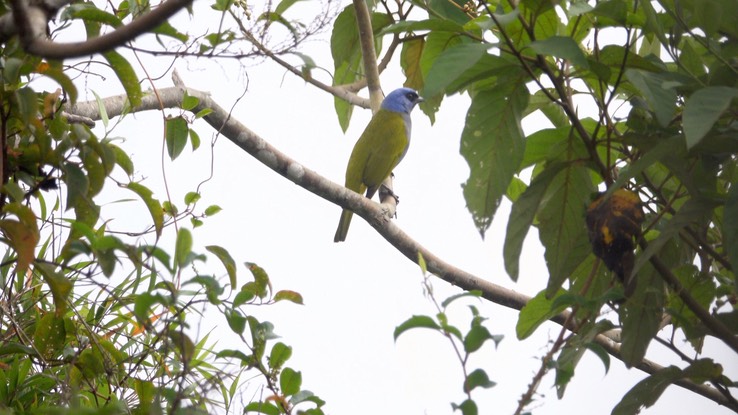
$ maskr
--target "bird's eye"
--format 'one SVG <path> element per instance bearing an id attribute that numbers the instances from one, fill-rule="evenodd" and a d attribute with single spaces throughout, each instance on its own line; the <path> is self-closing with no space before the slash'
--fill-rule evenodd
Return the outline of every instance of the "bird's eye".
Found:
<path id="1" fill-rule="evenodd" d="M 411 101 L 415 101 L 418 97 L 418 95 L 414 92 L 410 92 L 406 94 L 407 99 L 408 99 Z"/>

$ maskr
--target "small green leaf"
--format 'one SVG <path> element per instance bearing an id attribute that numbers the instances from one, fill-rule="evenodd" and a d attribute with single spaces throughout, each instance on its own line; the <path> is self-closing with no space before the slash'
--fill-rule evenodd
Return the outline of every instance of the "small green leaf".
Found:
<path id="1" fill-rule="evenodd" d="M 233 332 L 240 335 L 244 332 L 246 325 L 247 319 L 237 310 L 226 310 L 224 314 L 229 326 Z"/>
<path id="2" fill-rule="evenodd" d="M 200 193 L 194 192 L 189 192 L 185 195 L 184 200 L 185 204 L 188 205 L 193 204 L 199 201 L 201 197 Z"/>
<path id="3" fill-rule="evenodd" d="M 227 272 L 229 276 L 229 281 L 232 287 L 236 287 L 237 283 L 236 272 L 236 266 L 235 262 L 228 251 L 220 246 L 215 245 L 206 246 L 206 249 L 218 257 L 218 258 L 225 267 Z"/>
<path id="4" fill-rule="evenodd" d="M 467 291 L 453 295 L 445 299 L 441 304 L 442 308 L 447 308 L 450 304 L 459 299 L 469 297 L 482 298 L 482 291 L 478 290 L 470 290 L 472 291 Z"/>
<path id="5" fill-rule="evenodd" d="M 214 215 L 221 211 L 222 209 L 220 206 L 216 205 L 211 205 L 206 208 L 204 212 L 206 216 L 208 216 L 209 217 Z"/>
<path id="6" fill-rule="evenodd" d="M 486 388 L 490 388 L 496 386 L 496 382 L 490 380 L 486 372 L 482 369 L 477 369 L 470 373 L 467 377 L 464 382 L 464 392 L 469 393 L 478 387 Z"/>
<path id="7" fill-rule="evenodd" d="M 668 386 L 681 377 L 681 370 L 674 366 L 669 366 L 658 371 L 638 383 L 626 393 L 621 400 L 612 411 L 612 415 L 635 415 L 641 412 L 642 408 L 652 406 L 658 399 Z"/>
<path id="8" fill-rule="evenodd" d="M 303 297 L 297 292 L 289 290 L 281 290 L 276 292 L 274 296 L 274 302 L 283 301 L 289 301 L 298 304 L 303 305 Z"/>
<path id="9" fill-rule="evenodd" d="M 242 288 L 242 291 L 248 287 L 248 290 L 260 298 L 265 298 L 272 289 L 270 280 L 265 270 L 256 264 L 251 262 L 247 262 L 245 263 L 254 278 L 254 282 L 245 284 Z"/>
<path id="10" fill-rule="evenodd" d="M 480 349 L 481 347 L 486 341 L 494 338 L 487 328 L 481 325 L 473 325 L 463 340 L 464 348 L 467 353 L 472 353 Z"/>
<path id="11" fill-rule="evenodd" d="M 476 404 L 472 399 L 467 399 L 458 405 L 454 403 L 451 404 L 453 411 L 460 410 L 463 415 L 478 415 L 478 409 Z"/>
<path id="12" fill-rule="evenodd" d="M 126 187 L 136 193 L 143 201 L 147 207 L 154 223 L 157 237 L 161 236 L 161 233 L 163 228 L 164 212 L 160 202 L 152 197 L 153 194 L 151 190 L 144 186 L 138 183 L 130 182 Z"/>
<path id="13" fill-rule="evenodd" d="M 690 149 L 699 143 L 712 128 L 719 118 L 729 107 L 731 103 L 738 95 L 738 89 L 721 86 L 703 88 L 693 93 L 689 98 L 685 104 L 683 116 L 683 125 L 688 149 Z"/>
<path id="14" fill-rule="evenodd" d="M 289 396 L 299 392 L 301 385 L 302 380 L 301 373 L 290 368 L 287 367 L 282 370 L 280 377 L 280 388 L 282 392 L 285 396 Z"/>
<path id="15" fill-rule="evenodd" d="M 421 316 L 416 315 L 407 320 L 395 328 L 393 336 L 395 340 L 403 333 L 408 330 L 416 328 L 427 328 L 436 330 L 440 330 L 441 328 L 435 320 L 428 316 L 420 315 Z"/>
<path id="16" fill-rule="evenodd" d="M 190 142 L 191 142 L 192 147 L 193 151 L 198 149 L 201 143 L 200 137 L 199 136 L 194 129 L 189 129 Z"/>
<path id="17" fill-rule="evenodd" d="M 180 267 L 182 267 L 188 263 L 189 263 L 190 255 L 192 251 L 193 240 L 191 233 L 188 229 L 184 228 L 180 228 L 177 234 L 176 244 L 175 249 L 175 263 Z"/>
<path id="18" fill-rule="evenodd" d="M 269 366 L 272 371 L 276 371 L 280 369 L 284 364 L 292 355 L 292 347 L 288 346 L 281 342 L 277 342 L 273 346 L 269 356 Z"/>
<path id="19" fill-rule="evenodd" d="M 166 119 L 165 137 L 168 154 L 171 160 L 175 160 L 181 153 L 186 145 L 189 131 L 186 120 L 181 116 Z"/>

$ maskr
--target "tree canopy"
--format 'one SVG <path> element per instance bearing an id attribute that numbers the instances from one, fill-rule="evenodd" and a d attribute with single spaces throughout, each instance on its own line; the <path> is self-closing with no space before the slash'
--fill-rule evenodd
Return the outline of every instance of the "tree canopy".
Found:
<path id="1" fill-rule="evenodd" d="M 243 1 L 217 0 L 209 5 L 218 27 L 197 25 L 205 11 L 184 0 L 73 3 L 66 0 L 0 1 L 0 69 L 2 76 L 0 127 L 0 242 L 6 248 L 0 266 L 3 291 L 0 312 L 0 408 L 8 413 L 203 413 L 239 411 L 270 414 L 323 414 L 324 401 L 302 385 L 302 373 L 288 364 L 293 349 L 255 309 L 280 302 L 303 303 L 301 293 L 280 287 L 279 279 L 256 263 L 235 258 L 225 246 L 211 244 L 198 251 L 193 232 L 221 211 L 219 204 L 205 204 L 198 184 L 180 200 L 136 177 L 136 158 L 126 153 L 107 127 L 145 111 L 159 111 L 165 132 L 160 142 L 167 158 L 175 164 L 186 148 L 205 152 L 194 122 L 201 122 L 279 175 L 319 197 L 362 216 L 393 248 L 418 265 L 429 282 L 432 275 L 463 289 L 448 299 L 435 299 L 430 284 L 425 285 L 438 313 L 410 316 L 393 330 L 395 338 L 429 328 L 450 342 L 464 374 L 464 400 L 451 405 L 465 415 L 479 412 L 475 398 L 502 380 L 468 362 L 484 346 L 502 340 L 485 326 L 486 317 L 473 305 L 467 329 L 448 322 L 448 308 L 469 296 L 520 311 L 515 334 L 523 341 L 549 320 L 562 326 L 519 402 L 516 414 L 531 410 L 541 379 L 550 374 L 562 400 L 583 354 L 593 352 L 608 368 L 613 357 L 646 374 L 611 411 L 629 415 L 654 404 L 670 384 L 738 413 L 736 382 L 728 365 L 738 352 L 738 278 L 731 264 L 738 262 L 738 122 L 738 28 L 735 24 L 738 0 L 674 1 L 555 1 L 543 0 L 457 2 L 445 0 L 305 4 L 294 0 L 253 4 Z M 544 249 L 548 280 L 533 297 L 525 296 L 453 266 L 406 234 L 392 220 L 398 200 L 387 196 L 378 204 L 329 180 L 256 133 L 207 92 L 191 88 L 173 71 L 173 86 L 160 88 L 141 62 L 142 55 L 171 62 L 186 59 L 270 61 L 332 97 L 339 126 L 348 130 L 355 106 L 376 109 L 382 97 L 380 73 L 399 66 L 408 85 L 426 98 L 419 108 L 434 123 L 451 95 L 462 94 L 470 99 L 458 147 L 470 170 L 462 189 L 471 220 L 484 239 L 501 203 L 512 203 L 504 239 L 504 268 L 513 282 L 519 279 L 525 238 L 533 227 Z M 200 335 L 192 321 L 206 309 L 223 317 L 242 348 L 222 348 L 209 334 Z M 135 230 L 110 226 L 110 205 L 102 201 L 112 188 L 129 196 L 118 201 L 144 222 Z M 84 77 L 99 74 L 113 75 L 125 93 L 88 99 Z M 317 61 L 303 50 L 305 41 L 327 29 L 333 63 Z M 238 407 L 247 378 L 260 380 L 268 392 Z M 652 343 L 661 344 L 681 365 L 663 365 L 646 355 Z M 723 344 L 733 354 L 714 356 L 703 352 L 706 339 Z M 192 27 L 169 23 L 177 12 L 190 13 Z M 523 124 L 534 117 L 544 121 L 528 134 Z"/>

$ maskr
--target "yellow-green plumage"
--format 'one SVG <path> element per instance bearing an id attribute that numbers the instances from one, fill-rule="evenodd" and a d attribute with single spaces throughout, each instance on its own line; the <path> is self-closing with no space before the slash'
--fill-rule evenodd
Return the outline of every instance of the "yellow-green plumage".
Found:
<path id="1" fill-rule="evenodd" d="M 361 195 L 366 190 L 366 198 L 372 198 L 384 180 L 388 177 L 404 156 L 409 146 L 410 121 L 409 113 L 417 102 L 423 101 L 415 91 L 403 88 L 390 94 L 380 110 L 374 115 L 355 145 L 348 162 L 345 186 Z M 343 209 L 334 240 L 335 242 L 344 241 L 346 237 L 353 214 L 350 210 Z M 385 108 L 388 99 L 403 100 L 403 111 L 399 111 Z M 398 92 L 404 94 L 398 96 Z"/>

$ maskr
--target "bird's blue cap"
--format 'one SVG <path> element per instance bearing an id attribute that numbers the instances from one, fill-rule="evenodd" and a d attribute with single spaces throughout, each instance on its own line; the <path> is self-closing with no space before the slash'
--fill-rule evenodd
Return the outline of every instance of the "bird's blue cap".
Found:
<path id="1" fill-rule="evenodd" d="M 419 96 L 418 92 L 410 88 L 398 88 L 386 96 L 381 105 L 381 108 L 387 110 L 395 112 L 410 113 L 417 103 L 423 102 L 423 98 Z"/>

